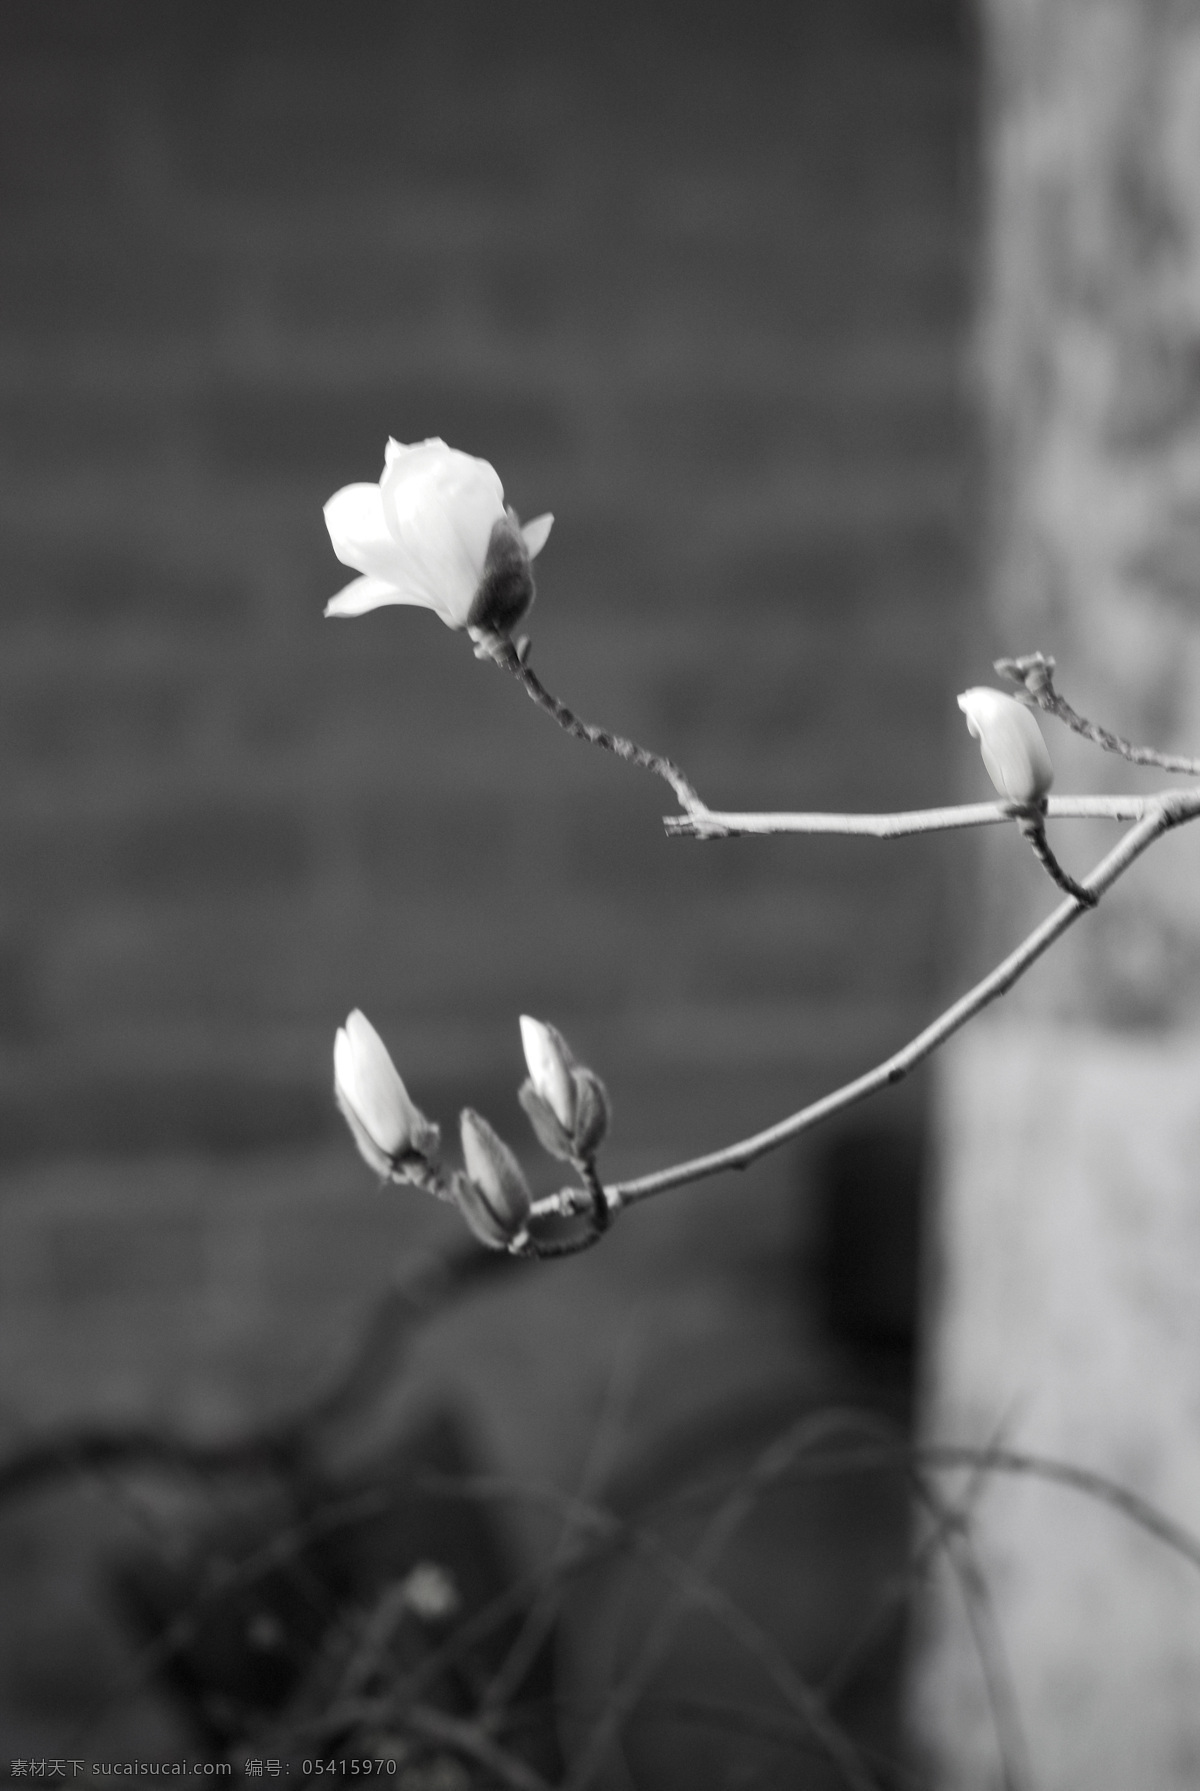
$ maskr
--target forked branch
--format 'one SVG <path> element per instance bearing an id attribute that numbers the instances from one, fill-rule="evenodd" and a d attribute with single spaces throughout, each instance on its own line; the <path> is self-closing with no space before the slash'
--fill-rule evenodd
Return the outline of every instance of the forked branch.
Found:
<path id="1" fill-rule="evenodd" d="M 869 1071 L 772 1126 L 734 1144 L 646 1175 L 610 1185 L 606 1190 L 610 1205 L 619 1206 L 731 1169 L 741 1169 L 836 1114 L 900 1080 L 991 1002 L 1007 992 L 1071 925 L 1090 910 L 1086 900 L 1070 896 L 1005 959 L 899 1051 Z M 1173 827 L 1200 816 L 1200 788 L 1161 796 L 1151 800 L 1149 811 L 1097 865 L 1081 886 L 1095 900 L 1108 890 L 1157 838 Z"/>

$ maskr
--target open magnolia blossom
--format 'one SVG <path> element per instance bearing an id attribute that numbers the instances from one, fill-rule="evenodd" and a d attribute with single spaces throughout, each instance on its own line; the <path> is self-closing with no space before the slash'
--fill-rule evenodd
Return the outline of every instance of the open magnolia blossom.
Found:
<path id="1" fill-rule="evenodd" d="M 500 477 L 488 462 L 450 447 L 440 437 L 409 445 L 388 440 L 383 474 L 378 484 L 352 484 L 336 492 L 323 509 L 336 558 L 361 574 L 327 603 L 325 616 L 352 617 L 389 603 L 430 607 L 453 629 L 468 629 L 477 641 L 506 637 L 534 601 L 532 562 L 548 538 L 554 517 L 546 513 L 522 527 L 514 511 L 505 505 Z"/>
<path id="2" fill-rule="evenodd" d="M 957 696 L 958 705 L 965 714 L 969 733 L 980 741 L 984 764 L 997 791 L 1008 800 L 1025 804 L 1037 803 L 1050 789 L 1054 776 L 1050 757 L 1036 719 L 1029 708 L 1007 694 L 988 687 L 975 687 Z"/>
<path id="3" fill-rule="evenodd" d="M 417 1160 L 428 1161 L 436 1154 L 439 1142 L 438 1128 L 427 1119 L 411 1100 L 379 1034 L 360 1010 L 353 1010 L 336 1034 L 334 1053 L 334 1089 L 336 1101 L 366 1162 L 382 1176 L 403 1178 L 405 1160 L 417 1168 Z"/>
<path id="4" fill-rule="evenodd" d="M 550 1024 L 522 1014 L 519 1024 L 529 1077 L 517 1094 L 543 1147 L 553 1155 L 564 1160 L 577 1161 L 592 1158 L 607 1131 L 609 1119 L 608 1095 L 600 1079 L 589 1069 L 578 1064 L 561 1033 Z"/>
<path id="5" fill-rule="evenodd" d="M 472 1109 L 464 1109 L 460 1117 L 460 1133 L 466 1176 L 455 1180 L 454 1197 L 469 1226 L 479 1240 L 493 1248 L 508 1248 L 523 1239 L 532 1203 L 531 1191 L 516 1157 L 487 1120 Z"/>

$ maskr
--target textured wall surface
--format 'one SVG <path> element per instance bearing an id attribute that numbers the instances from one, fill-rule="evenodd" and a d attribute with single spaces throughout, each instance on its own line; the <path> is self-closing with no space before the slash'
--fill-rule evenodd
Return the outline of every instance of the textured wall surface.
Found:
<path id="1" fill-rule="evenodd" d="M 379 475 L 385 438 L 437 435 L 494 461 L 521 513 L 556 512 L 532 624 L 534 666 L 567 701 L 678 758 L 709 800 L 743 806 L 900 806 L 947 798 L 970 755 L 951 702 L 969 577 L 973 457 L 960 371 L 971 262 L 973 51 L 965 21 L 951 4 L 489 6 L 198 0 L 179 5 L 10 0 L 0 15 L 3 606 L 0 610 L 0 1315 L 9 1408 L 24 1431 L 70 1415 L 158 1416 L 215 1430 L 270 1407 L 315 1372 L 401 1251 L 447 1238 L 447 1217 L 376 1196 L 328 1097 L 333 1028 L 358 1003 L 384 1032 L 418 1101 L 445 1122 L 468 1101 L 520 1139 L 518 1011 L 552 1017 L 608 1078 L 618 1118 L 608 1170 L 643 1168 L 764 1124 L 900 1042 L 933 999 L 946 856 L 900 841 L 691 845 L 662 838 L 665 788 L 570 741 L 428 613 L 393 610 L 334 624 L 320 610 L 346 576 L 329 551 L 320 506 L 338 485 Z M 480 1312 L 438 1372 L 471 1388 L 490 1444 L 550 1472 L 577 1453 L 615 1335 L 634 1308 L 651 1306 L 665 1341 L 648 1349 L 647 1407 L 674 1408 L 742 1379 L 809 1373 L 795 1264 L 805 1239 L 793 1156 L 631 1220 L 609 1249 Z M 27 1637 L 16 1646 L 30 1700 L 54 1698 Z"/>
<path id="2" fill-rule="evenodd" d="M 1197 8 L 1113 0 L 1038 0 L 987 7 L 990 79 L 988 276 L 983 314 L 992 441 L 991 627 L 999 651 L 1052 653 L 1059 688 L 1081 711 L 1136 741 L 1195 755 L 1200 748 L 1200 28 Z M 944 1146 L 943 1296 L 931 1362 L 930 1428 L 946 1439 L 981 1443 L 993 1436 L 1105 1473 L 1185 1522 L 1194 1520 L 1200 1488 L 1196 1452 L 1196 1041 L 1200 1018 L 1200 830 L 1190 826 L 1160 843 L 1011 995 L 1005 1022 L 986 1023 L 951 1049 L 941 1090 Z M 1077 1498 L 1069 1508 L 1037 1488 L 994 1487 L 981 1502 L 981 1557 L 990 1577 L 1035 1781 L 1047 1788 L 1193 1785 L 1200 1755 L 1194 1571 Z M 960 1791 L 997 1782 L 997 1734 L 956 1588 L 944 1588 L 925 1683 L 928 1720 L 946 1785 Z M 980 957 L 1011 946 L 1051 904 L 1035 870 L 1000 836 L 986 840 L 986 916 L 975 945 Z M 1157 789 L 1170 781 L 1161 771 L 1133 768 L 1046 722 L 1060 791 Z M 1111 826 L 1059 829 L 1063 860 L 1079 875 L 1115 841 Z"/>

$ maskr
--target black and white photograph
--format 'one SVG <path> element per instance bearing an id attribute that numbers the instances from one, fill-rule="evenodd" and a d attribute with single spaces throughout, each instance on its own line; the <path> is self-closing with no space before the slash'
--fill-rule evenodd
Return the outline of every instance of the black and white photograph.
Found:
<path id="1" fill-rule="evenodd" d="M 1200 249 L 1200 0 L 0 0 L 0 1782 L 211 1781 L 284 1790 L 380 1781 L 398 1791 L 1197 1791 L 1200 1773 Z"/>

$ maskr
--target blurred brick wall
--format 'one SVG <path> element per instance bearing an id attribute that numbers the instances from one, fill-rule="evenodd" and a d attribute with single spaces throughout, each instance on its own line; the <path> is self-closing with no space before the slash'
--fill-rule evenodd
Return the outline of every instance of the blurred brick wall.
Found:
<path id="1" fill-rule="evenodd" d="M 570 743 L 428 615 L 390 611 L 347 626 L 322 621 L 322 602 L 340 583 L 319 510 L 336 485 L 378 475 L 385 436 L 439 434 L 495 461 L 518 508 L 558 513 L 534 625 L 535 663 L 569 701 L 677 756 L 711 800 L 750 805 L 918 802 L 953 788 L 943 757 L 944 667 L 962 597 L 966 451 L 958 385 L 964 294 L 965 59 L 946 6 L 632 7 L 17 3 L 3 10 L 4 235 L 0 279 L 5 599 L 1 629 L 0 1137 L 5 1151 L 293 1142 L 333 1127 L 327 1091 L 330 1031 L 354 1001 L 373 1012 L 430 1099 L 511 1066 L 518 1006 L 586 1023 L 615 1077 L 747 1045 L 809 1078 L 894 1036 L 927 999 L 938 920 L 922 853 L 825 844 L 692 849 L 660 838 L 664 791 Z"/>
<path id="2" fill-rule="evenodd" d="M 642 1168 L 762 1125 L 893 1046 L 926 1015 L 935 989 L 945 867 L 970 861 L 906 842 L 669 843 L 660 833 L 666 790 L 570 741 L 427 613 L 387 610 L 351 624 L 323 621 L 322 603 L 347 577 L 329 551 L 320 505 L 339 484 L 378 477 L 385 438 L 437 435 L 495 462 L 519 511 L 557 513 L 532 623 L 535 666 L 579 711 L 672 754 L 714 804 L 883 807 L 949 799 L 971 757 L 951 701 L 971 575 L 972 449 L 961 378 L 971 251 L 974 66 L 966 9 L 947 0 L 837 0 L 800 6 L 314 3 L 276 0 L 9 0 L 0 13 L 4 229 L 0 250 L 4 601 L 0 616 L 0 1286 L 13 1408 L 30 1424 L 75 1411 L 154 1411 L 223 1423 L 294 1387 L 413 1236 L 447 1236 L 440 1211 L 401 1222 L 352 1155 L 328 1097 L 333 1028 L 358 1003 L 382 1028 L 419 1102 L 446 1122 L 469 1100 L 518 1139 L 519 1010 L 552 1017 L 608 1077 L 619 1121 L 607 1169 Z M 748 1264 L 738 1325 L 792 1274 L 795 1157 L 755 1172 L 732 1245 L 727 1189 L 676 1197 L 545 1289 L 556 1322 L 591 1313 L 590 1361 L 629 1304 L 684 1287 L 681 1340 L 721 1331 L 716 1275 Z M 497 1388 L 537 1373 L 496 1319 L 486 1353 Z M 530 1449 L 544 1448 L 547 1408 L 522 1420 Z M 768 1353 L 792 1349 L 777 1314 Z"/>

